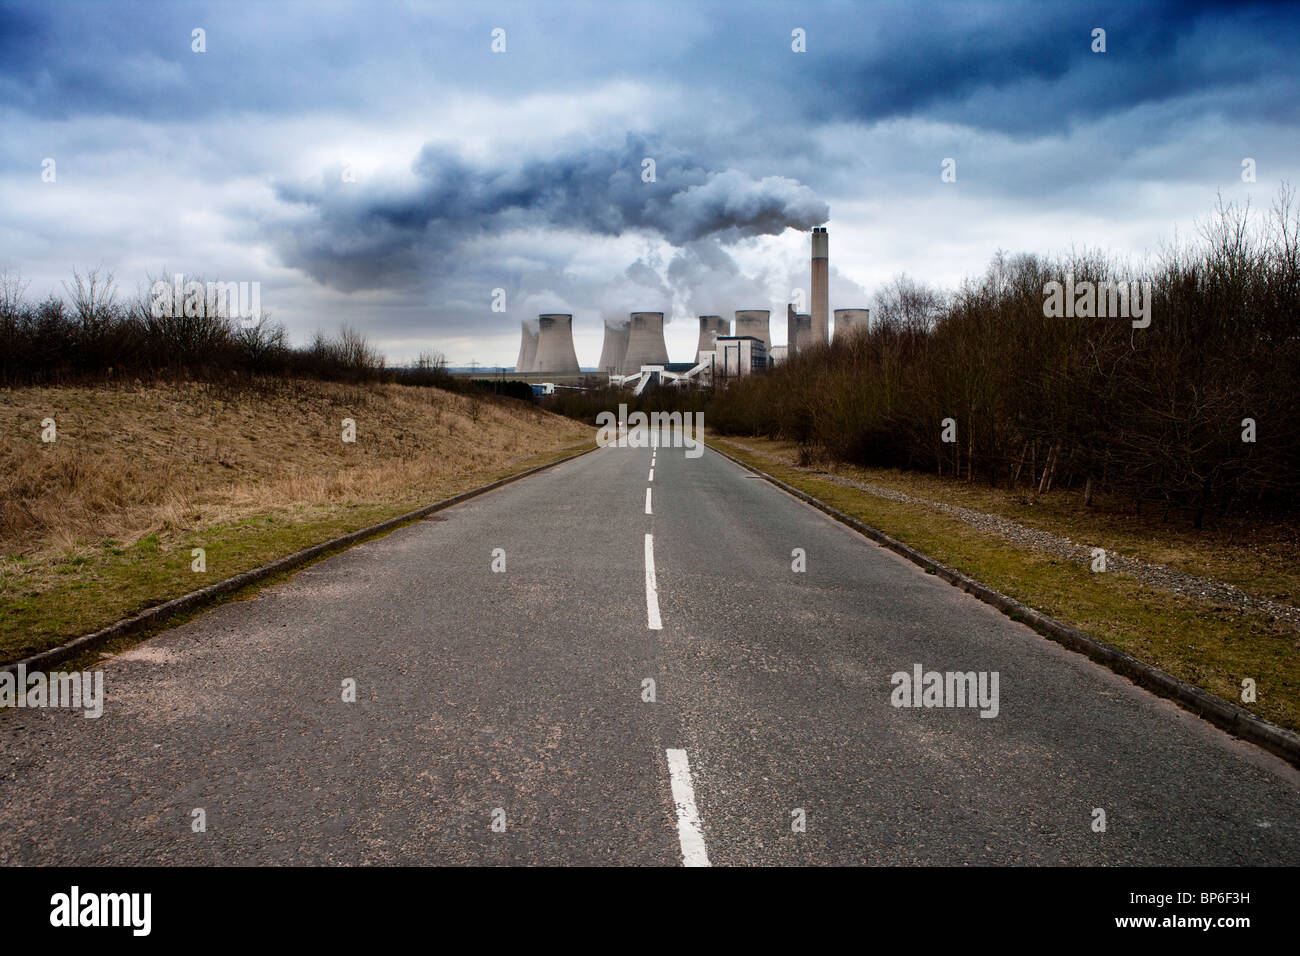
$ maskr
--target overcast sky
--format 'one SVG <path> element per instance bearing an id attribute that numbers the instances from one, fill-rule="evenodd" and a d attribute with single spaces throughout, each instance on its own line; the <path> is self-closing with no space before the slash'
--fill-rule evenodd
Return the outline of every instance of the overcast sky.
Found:
<path id="1" fill-rule="evenodd" d="M 262 283 L 262 304 L 298 340 L 346 321 L 364 330 L 394 363 L 432 347 L 456 364 L 514 364 L 521 318 L 572 311 L 580 363 L 597 363 L 604 319 L 664 310 L 672 358 L 693 357 L 698 314 L 772 308 L 774 342 L 785 341 L 784 309 L 793 288 L 808 288 L 808 229 L 829 228 L 832 308 L 869 306 L 871 292 L 900 271 L 945 287 L 983 271 L 994 251 L 1055 253 L 1088 246 L 1140 260 L 1208 214 L 1218 194 L 1267 206 L 1281 181 L 1300 183 L 1300 8 L 1276 4 L 920 3 L 341 3 L 81 4 L 0 2 L 0 268 L 23 273 L 36 297 L 58 290 L 74 268 L 109 267 L 125 292 L 164 272 Z M 1242 159 L 1254 159 L 1257 182 L 1242 182 Z M 944 159 L 955 159 L 956 182 L 940 181 Z M 1092 53 L 1094 28 L 1105 29 L 1106 52 Z M 506 312 L 491 311 L 496 288 L 505 289 Z M 203 29 L 206 52 L 194 52 L 193 30 Z M 54 159 L 54 182 L 41 180 L 45 159 Z M 492 50 L 495 29 L 504 30 L 505 52 Z M 645 159 L 654 160 L 654 182 L 644 182 Z"/>

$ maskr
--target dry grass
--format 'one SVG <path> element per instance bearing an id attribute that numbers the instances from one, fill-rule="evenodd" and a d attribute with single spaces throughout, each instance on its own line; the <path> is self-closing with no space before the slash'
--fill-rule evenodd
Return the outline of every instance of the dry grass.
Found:
<path id="1" fill-rule="evenodd" d="M 592 429 L 518 401 L 397 385 L 351 386 L 313 381 L 265 381 L 234 387 L 201 383 L 166 383 L 117 387 L 26 388 L 0 391 L 0 660 L 15 659 L 52 646 L 202 586 L 318 543 L 559 457 L 592 441 Z M 206 573 L 194 573 L 189 562 L 193 546 L 207 550 Z M 55 418 L 58 438 L 50 444 L 41 442 L 41 421 Z M 344 418 L 355 420 L 356 443 L 341 441 Z"/>
<path id="2" fill-rule="evenodd" d="M 1100 494 L 1092 507 L 1084 506 L 1080 490 L 1056 489 L 1041 497 L 1028 488 L 991 487 L 984 481 L 968 482 L 921 472 L 884 468 L 867 468 L 829 460 L 823 455 L 809 454 L 794 443 L 747 436 L 734 441 L 784 461 L 938 502 L 977 510 L 1153 563 L 1166 565 L 1184 572 L 1230 583 L 1250 594 L 1293 606 L 1300 602 L 1300 519 L 1294 516 L 1274 519 L 1244 514 L 1218 519 L 1197 530 L 1186 520 L 1163 521 L 1159 508 L 1135 515 L 1126 502 L 1109 500 Z"/>
<path id="3" fill-rule="evenodd" d="M 38 559 L 99 546 L 106 538 L 123 547 L 156 532 L 224 523 L 244 516 L 353 501 L 374 501 L 436 488 L 444 480 L 492 469 L 589 436 L 576 424 L 519 403 L 396 385 L 350 386 L 320 382 L 264 382 L 237 390 L 197 382 L 113 388 L 36 388 L 0 391 L 0 554 Z M 50 416 L 58 423 L 55 443 L 40 442 L 41 421 Z M 340 438 L 345 417 L 356 421 L 356 443 L 346 445 Z"/>

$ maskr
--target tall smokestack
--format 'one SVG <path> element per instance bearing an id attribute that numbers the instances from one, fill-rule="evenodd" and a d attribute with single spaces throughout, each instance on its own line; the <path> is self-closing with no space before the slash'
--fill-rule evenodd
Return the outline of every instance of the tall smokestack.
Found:
<path id="1" fill-rule="evenodd" d="M 714 350 L 716 346 L 716 339 L 718 335 L 725 335 L 729 333 L 729 324 L 721 316 L 713 315 L 701 315 L 699 319 L 699 338 L 697 344 L 696 359 L 698 363 L 700 354 Z"/>
<path id="2" fill-rule="evenodd" d="M 537 324 L 530 320 L 521 320 L 521 347 L 515 369 L 516 373 L 528 373 L 533 371 L 536 361 L 538 338 Z"/>
<path id="3" fill-rule="evenodd" d="M 868 329 L 869 323 L 869 309 L 864 308 L 860 309 L 835 309 L 834 314 L 834 339 Z"/>
<path id="4" fill-rule="evenodd" d="M 811 290 L 811 316 L 813 340 L 818 343 L 829 343 L 828 265 L 828 236 L 825 227 L 814 227 L 812 234 Z"/>
<path id="5" fill-rule="evenodd" d="M 538 317 L 539 330 L 535 371 L 539 373 L 562 374 L 576 374 L 580 372 L 572 335 L 572 314 L 543 314 Z"/>
<path id="6" fill-rule="evenodd" d="M 601 373 L 618 374 L 622 371 L 629 341 L 629 322 L 618 320 L 612 321 L 606 320 L 604 324 L 604 341 L 598 367 Z"/>
<path id="7" fill-rule="evenodd" d="M 628 344 L 623 366 L 624 374 L 632 374 L 639 371 L 643 365 L 663 365 L 668 363 L 668 354 L 663 329 L 663 312 L 635 312 L 630 314 L 630 322 Z"/>
<path id="8" fill-rule="evenodd" d="M 770 310 L 741 310 L 736 312 L 735 335 L 740 336 L 751 336 L 762 339 L 770 356 L 771 348 L 771 340 L 769 326 Z"/>
<path id="9" fill-rule="evenodd" d="M 787 303 L 787 349 L 786 354 L 787 360 L 794 357 L 797 352 L 797 316 L 793 304 Z"/>

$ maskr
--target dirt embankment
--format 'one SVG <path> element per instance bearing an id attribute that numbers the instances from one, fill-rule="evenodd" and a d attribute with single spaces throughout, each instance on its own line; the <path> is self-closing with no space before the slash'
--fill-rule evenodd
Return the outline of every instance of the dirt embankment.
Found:
<path id="1" fill-rule="evenodd" d="M 121 548 L 157 531 L 190 530 L 251 516 L 340 503 L 431 499 L 469 474 L 493 472 L 534 455 L 587 439 L 591 430 L 521 402 L 398 385 L 353 386 L 311 381 L 261 381 L 233 386 L 191 382 L 105 387 L 28 388 L 0 391 L 0 555 L 36 558 L 101 546 L 106 540 Z M 344 441 L 345 418 L 355 422 L 355 442 Z M 41 441 L 48 419 L 54 420 L 53 441 Z"/>

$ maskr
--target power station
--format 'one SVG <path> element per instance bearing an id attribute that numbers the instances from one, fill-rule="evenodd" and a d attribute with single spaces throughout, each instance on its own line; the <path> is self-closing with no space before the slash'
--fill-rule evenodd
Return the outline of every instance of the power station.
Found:
<path id="1" fill-rule="evenodd" d="M 709 352 L 715 348 L 717 336 L 730 335 L 730 323 L 719 315 L 701 315 L 699 319 L 699 335 L 696 351 L 696 362 L 701 354 Z"/>
<path id="2" fill-rule="evenodd" d="M 600 359 L 597 367 L 599 372 L 606 374 L 622 374 L 629 341 L 629 321 L 606 320 L 604 324 L 604 339 Z"/>
<path id="3" fill-rule="evenodd" d="M 630 323 L 627 350 L 622 370 L 623 374 L 631 374 L 648 365 L 666 365 L 669 360 L 663 329 L 664 321 L 664 312 L 635 312 L 630 314 Z"/>
<path id="4" fill-rule="evenodd" d="M 633 387 L 637 393 L 650 385 L 694 383 L 715 384 L 762 370 L 832 341 L 829 302 L 829 245 L 826 227 L 814 227 L 811 233 L 811 312 L 798 314 L 793 305 L 787 305 L 787 346 L 772 347 L 769 309 L 737 309 L 734 324 L 719 315 L 699 315 L 699 333 L 693 362 L 670 363 L 664 332 L 664 312 L 650 311 L 631 312 L 627 321 L 605 319 L 603 345 L 597 370 L 613 384 Z M 581 374 L 574 344 L 571 314 L 543 314 L 521 323 L 521 346 L 515 369 L 517 373 L 576 377 Z M 863 307 L 834 310 L 834 337 L 838 340 L 869 326 L 869 310 Z"/>
<path id="5" fill-rule="evenodd" d="M 539 330 L 538 334 L 535 371 L 541 373 L 566 375 L 577 374 L 581 371 L 576 355 L 572 332 L 572 314 L 543 314 L 538 317 Z"/>
<path id="6" fill-rule="evenodd" d="M 869 309 L 835 309 L 834 314 L 834 336 L 837 340 L 852 333 L 867 329 L 869 324 Z"/>

